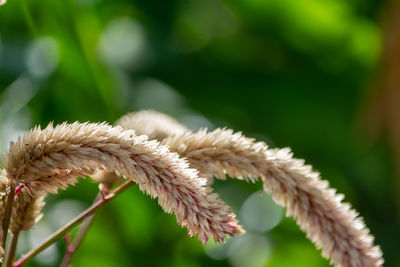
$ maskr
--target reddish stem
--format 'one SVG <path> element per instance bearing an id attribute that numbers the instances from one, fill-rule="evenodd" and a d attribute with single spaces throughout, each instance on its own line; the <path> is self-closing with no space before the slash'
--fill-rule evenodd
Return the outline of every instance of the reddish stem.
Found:
<path id="1" fill-rule="evenodd" d="M 62 237 L 73 228 L 80 223 L 86 218 L 93 214 L 101 207 L 106 203 L 125 190 L 133 184 L 133 180 L 130 179 L 118 187 L 98 201 L 91 206 L 89 208 L 73 219 L 51 235 L 48 238 L 35 248 L 34 248 L 27 253 L 21 256 L 21 258 L 13 264 L 13 267 L 17 267 L 21 266 L 26 263 L 49 246 Z"/>

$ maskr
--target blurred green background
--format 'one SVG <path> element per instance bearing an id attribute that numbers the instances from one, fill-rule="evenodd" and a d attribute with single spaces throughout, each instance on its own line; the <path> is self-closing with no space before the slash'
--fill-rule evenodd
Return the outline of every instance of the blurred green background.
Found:
<path id="1" fill-rule="evenodd" d="M 360 212 L 384 252 L 385 266 L 400 266 L 400 213 L 397 207 L 397 160 L 394 127 L 377 127 L 386 121 L 373 106 L 386 106 L 385 102 L 375 105 L 382 89 L 379 81 L 387 69 L 385 39 L 392 32 L 390 22 L 385 25 L 384 20 L 392 10 L 388 1 L 368 0 L 195 0 L 146 1 L 105 0 L 11 0 L 0 9 L 0 152 L 4 154 L 10 141 L 34 125 L 70 121 L 113 122 L 126 112 L 151 108 L 171 115 L 195 130 L 203 126 L 211 128 L 227 126 L 268 143 L 272 147 L 291 147 L 296 157 L 303 158 L 316 169 Z M 213 186 L 234 209 L 248 233 L 240 238 L 230 239 L 225 246 L 217 246 L 211 242 L 204 247 L 195 239 L 188 238 L 186 230 L 177 225 L 174 217 L 163 213 L 156 201 L 141 193 L 135 186 L 104 207 L 97 216 L 82 246 L 73 259 L 74 266 L 226 266 L 243 267 L 280 266 L 329 266 L 291 218 L 284 218 L 284 210 L 274 205 L 268 195 L 258 197 L 261 184 L 249 185 L 239 181 L 216 182 Z M 19 243 L 18 254 L 26 251 L 88 206 L 97 194 L 97 185 L 88 179 L 82 180 L 77 186 L 47 198 L 44 218 L 32 231 L 23 235 Z M 62 259 L 65 247 L 62 240 L 37 257 L 29 266 L 58 266 Z M 394 126 L 399 113 L 393 113 Z M 397 99 L 395 94 L 387 99 Z"/>

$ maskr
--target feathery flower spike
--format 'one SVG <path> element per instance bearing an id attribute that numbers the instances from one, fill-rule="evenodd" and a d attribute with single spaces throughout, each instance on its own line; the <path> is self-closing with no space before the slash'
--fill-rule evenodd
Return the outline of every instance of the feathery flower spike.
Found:
<path id="1" fill-rule="evenodd" d="M 44 199 L 46 195 L 31 195 L 27 188 L 23 188 L 20 193 L 16 196 L 14 201 L 10 224 L 10 230 L 14 233 L 18 231 L 27 231 L 42 218 L 43 215 L 41 211 L 45 204 Z"/>
<path id="2" fill-rule="evenodd" d="M 42 217 L 41 210 L 44 205 L 44 196 L 32 196 L 30 191 L 29 193 L 26 188 L 22 188 L 18 195 L 15 195 L 15 198 L 13 202 L 9 227 L 10 231 L 14 234 L 17 234 L 21 231 L 27 231 Z M 0 168 L 0 216 L 3 221 L 4 219 L 5 210 L 6 202 L 6 193 L 8 182 L 6 171 Z M 0 262 L 2 262 L 4 255 L 4 248 L 0 246 Z M 3 227 L 0 230 L 0 237 L 3 238 Z"/>
<path id="3" fill-rule="evenodd" d="M 125 129 L 129 129 L 134 130 L 139 135 L 147 135 L 151 139 L 155 139 L 160 141 L 169 136 L 180 133 L 186 132 L 188 129 L 173 118 L 167 115 L 151 110 L 144 110 L 142 111 L 129 113 L 121 117 L 115 124 L 120 126 Z"/>
<path id="4" fill-rule="evenodd" d="M 211 193 L 211 189 L 205 186 L 205 179 L 198 178 L 196 171 L 189 168 L 187 162 L 179 158 L 177 154 L 169 152 L 168 148 L 160 145 L 157 141 L 148 141 L 146 136 L 136 136 L 134 131 L 126 131 L 119 127 L 112 127 L 106 124 L 76 123 L 70 124 L 64 123 L 55 127 L 50 124 L 42 131 L 38 126 L 19 139 L 15 143 L 11 143 L 7 155 L 2 159 L 8 178 L 16 184 L 25 183 L 34 193 L 56 193 L 58 189 L 64 189 L 69 185 L 76 182 L 76 177 L 83 177 L 94 173 L 99 170 L 114 171 L 117 175 L 127 177 L 138 183 L 140 189 L 148 194 L 153 198 L 158 197 L 158 202 L 165 212 L 174 212 L 179 224 L 186 226 L 189 231 L 189 235 L 193 236 L 197 233 L 200 241 L 206 242 L 212 234 L 217 242 L 223 240 L 226 235 L 234 235 L 244 233 L 243 229 L 238 225 L 234 215 L 223 201 L 219 199 L 217 194 Z M 179 199 L 180 205 L 176 205 Z"/>
<path id="5" fill-rule="evenodd" d="M 26 188 L 22 187 L 19 193 L 15 195 L 10 221 L 9 229 L 14 233 L 21 231 L 27 231 L 42 217 L 41 210 L 45 204 L 44 199 L 45 195 L 38 195 L 33 196 L 31 192 Z M 0 168 L 0 216 L 3 220 L 5 210 L 6 200 L 6 195 L 7 181 L 6 171 Z M 0 248 L 0 258 L 3 258 L 4 248 Z M 2 227 L 0 230 L 0 236 L 3 236 Z"/>
<path id="6" fill-rule="evenodd" d="M 322 251 L 324 257 L 331 259 L 331 263 L 337 266 L 379 266 L 383 263 L 382 254 L 378 246 L 373 247 L 373 238 L 355 211 L 351 210 L 350 205 L 346 203 L 340 203 L 344 196 L 336 194 L 334 189 L 329 189 L 326 181 L 320 180 L 318 173 L 312 171 L 311 167 L 304 164 L 303 160 L 293 159 L 289 149 L 270 149 L 263 143 L 257 143 L 252 139 L 246 138 L 240 133 L 235 134 L 230 130 L 218 129 L 210 133 L 205 130 L 193 133 L 183 131 L 165 139 L 162 143 L 167 145 L 174 151 L 187 158 L 192 167 L 204 173 L 210 180 L 214 176 L 220 179 L 225 179 L 227 174 L 232 177 L 253 181 L 258 177 L 262 179 L 265 191 L 271 192 L 276 202 L 287 208 L 287 215 L 295 217 L 297 222 L 307 235 Z M 152 131 L 157 129 L 150 117 L 141 123 L 129 120 L 131 115 L 122 117 L 119 121 L 125 121 L 124 127 L 138 131 L 145 128 L 147 134 L 152 135 Z M 159 116 L 157 112 L 152 112 L 152 116 Z M 135 113 L 138 117 L 142 112 Z M 114 173 L 114 180 L 118 177 Z"/>
<path id="7" fill-rule="evenodd" d="M 322 249 L 322 255 L 327 258 L 336 266 L 381 266 L 383 262 L 382 254 L 379 247 L 373 245 L 373 237 L 362 221 L 348 203 L 342 203 L 343 195 L 338 195 L 335 190 L 328 187 L 328 182 L 320 179 L 319 173 L 313 171 L 310 165 L 304 165 L 304 161 L 292 158 L 292 154 L 288 148 L 280 149 L 270 149 L 263 143 L 245 137 L 240 133 L 235 133 L 231 130 L 218 129 L 211 132 L 204 130 L 194 133 L 187 132 L 164 139 L 162 143 L 169 146 L 170 150 L 178 153 L 189 161 L 192 167 L 210 176 L 215 176 L 221 179 L 225 179 L 227 174 L 232 177 L 237 177 L 252 181 L 258 177 L 262 178 L 264 190 L 271 193 L 275 201 L 286 208 L 288 216 L 293 216 L 302 230 L 307 233 L 307 237 L 315 243 L 318 248 Z"/>
<path id="8" fill-rule="evenodd" d="M 165 138 L 174 134 L 182 133 L 189 130 L 173 118 L 167 115 L 151 110 L 141 110 L 143 111 L 129 113 L 123 116 L 117 121 L 115 123 L 116 126 L 120 126 L 124 129 L 131 130 L 135 130 L 136 135 L 147 135 L 150 140 L 154 139 L 158 141 L 162 141 Z M 124 179 L 113 172 L 100 171 L 93 175 L 92 174 L 92 178 L 103 185 L 108 188 L 112 187 L 117 182 Z"/>

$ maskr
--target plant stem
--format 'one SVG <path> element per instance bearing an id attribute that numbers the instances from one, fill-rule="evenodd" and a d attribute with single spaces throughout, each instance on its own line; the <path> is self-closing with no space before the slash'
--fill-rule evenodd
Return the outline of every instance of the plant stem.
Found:
<path id="1" fill-rule="evenodd" d="M 72 259 L 72 257 L 79 247 L 83 238 L 85 235 L 95 215 L 95 213 L 88 217 L 87 217 L 82 226 L 78 234 L 78 235 L 75 240 L 74 238 L 73 244 L 71 244 L 66 248 L 66 252 L 62 262 L 59 267 L 67 267 L 70 262 Z"/>
<path id="2" fill-rule="evenodd" d="M 1 246 L 4 248 L 5 248 L 7 239 L 8 231 L 12 210 L 13 203 L 15 194 L 15 186 L 14 184 L 10 184 L 8 187 L 8 192 L 6 201 L 6 205 L 3 219 L 2 226 L 3 233 L 1 242 Z"/>
<path id="3" fill-rule="evenodd" d="M 20 231 L 17 231 L 11 234 L 11 239 L 8 247 L 7 250 L 6 259 L 5 257 L 4 263 L 6 267 L 11 267 L 13 259 L 14 259 L 17 246 L 18 239 Z"/>
<path id="4" fill-rule="evenodd" d="M 19 267 L 26 263 L 34 257 L 39 253 L 63 236 L 73 228 L 80 223 L 86 218 L 94 213 L 107 202 L 114 198 L 116 196 L 121 193 L 128 188 L 133 184 L 133 180 L 130 179 L 118 187 L 98 201 L 92 205 L 86 210 L 73 219 L 51 235 L 48 238 L 35 248 L 34 248 L 27 253 L 21 256 L 21 258 L 12 265 L 15 267 Z"/>
<path id="5" fill-rule="evenodd" d="M 93 214 L 85 218 L 79 231 L 72 243 L 67 244 L 66 252 L 60 267 L 67 267 L 70 262 L 71 261 L 74 254 L 77 250 L 82 242 L 85 236 L 85 235 L 89 228 L 96 214 L 97 213 L 93 213 Z M 95 200 L 95 202 L 96 202 L 102 198 L 102 194 L 100 191 Z"/>

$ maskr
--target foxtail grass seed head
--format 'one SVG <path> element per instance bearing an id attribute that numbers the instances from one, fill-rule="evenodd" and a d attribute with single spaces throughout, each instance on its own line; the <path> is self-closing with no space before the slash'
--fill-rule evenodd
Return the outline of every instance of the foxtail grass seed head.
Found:
<path id="1" fill-rule="evenodd" d="M 216 241 L 223 241 L 226 235 L 230 236 L 243 233 L 243 229 L 238 225 L 235 216 L 226 204 L 205 185 L 207 181 L 198 177 L 196 170 L 190 169 L 187 162 L 179 158 L 177 154 L 169 152 L 168 148 L 160 145 L 157 141 L 148 141 L 146 136 L 136 136 L 133 131 L 124 130 L 120 127 L 112 127 L 106 124 L 76 123 L 70 124 L 64 123 L 55 127 L 51 124 L 44 129 L 36 127 L 15 142 L 10 144 L 10 148 L 7 154 L 2 160 L 9 180 L 17 184 L 23 183 L 35 194 L 56 193 L 58 189 L 64 189 L 69 185 L 77 182 L 76 177 L 83 177 L 94 173 L 99 170 L 105 170 L 133 180 L 138 184 L 140 189 L 148 194 L 153 198 L 158 197 L 158 202 L 166 213 L 174 212 L 179 224 L 186 226 L 189 231 L 189 235 L 193 236 L 197 233 L 200 240 L 205 243 L 212 234 Z"/>
<path id="2" fill-rule="evenodd" d="M 227 129 L 220 129 L 210 132 L 202 130 L 193 134 L 168 116 L 150 111 L 144 111 L 123 116 L 117 123 L 126 129 L 134 129 L 138 132 L 162 141 L 162 146 L 156 141 L 148 141 L 145 136 L 136 136 L 134 132 L 105 124 L 63 124 L 56 127 L 50 125 L 45 129 L 36 128 L 10 145 L 10 150 L 3 160 L 5 171 L 0 171 L 0 205 L 4 205 L 3 196 L 6 189 L 6 181 L 12 181 L 16 184 L 24 183 L 38 195 L 26 195 L 27 191 L 23 188 L 23 194 L 17 199 L 11 222 L 11 229 L 28 229 L 39 215 L 43 202 L 40 193 L 54 193 L 61 188 L 65 188 L 76 181 L 76 177 L 94 173 L 101 170 L 98 180 L 112 184 L 119 177 L 128 177 L 138 183 L 140 189 L 158 199 L 160 204 L 166 212 L 174 211 L 180 225 L 187 225 L 190 237 L 198 232 L 200 241 L 206 242 L 212 232 L 216 241 L 222 241 L 225 235 L 242 234 L 243 230 L 238 226 L 234 215 L 224 203 L 205 185 L 206 181 L 198 176 L 197 171 L 188 167 L 188 163 L 169 151 L 175 152 L 189 161 L 191 167 L 196 169 L 209 179 L 214 176 L 220 179 L 225 179 L 226 175 L 253 182 L 260 177 L 263 182 L 264 191 L 270 192 L 276 202 L 286 208 L 288 216 L 294 217 L 300 227 L 330 261 L 336 266 L 379 266 L 383 264 L 382 254 L 379 247 L 373 245 L 373 237 L 365 226 L 362 220 L 349 204 L 341 202 L 344 197 L 328 186 L 328 182 L 321 180 L 319 174 L 301 160 L 293 158 L 290 149 L 269 149 L 265 143 L 259 142 Z M 31 211 L 30 216 L 13 216 L 23 209 Z"/>
<path id="3" fill-rule="evenodd" d="M 43 215 L 41 211 L 45 204 L 44 200 L 45 196 L 43 195 L 34 196 L 32 192 L 29 192 L 29 189 L 23 188 L 14 199 L 13 207 L 10 224 L 10 228 L 11 232 L 23 231 L 27 231 L 41 219 Z"/>
<path id="4" fill-rule="evenodd" d="M 150 139 L 154 139 L 158 141 L 162 141 L 166 137 L 181 133 L 189 130 L 173 118 L 165 114 L 152 110 L 143 110 L 141 111 L 129 113 L 123 116 L 115 122 L 115 126 L 120 126 L 126 130 L 134 130 L 137 135 L 147 135 Z M 109 187 L 124 179 L 113 172 L 100 171 L 95 174 L 91 177 L 98 182 L 103 184 L 107 187 Z"/>
<path id="5" fill-rule="evenodd" d="M 270 192 L 277 203 L 287 208 L 287 215 L 294 217 L 301 228 L 322 252 L 323 256 L 331 260 L 331 263 L 337 266 L 379 266 L 383 264 L 382 254 L 378 246 L 373 246 L 373 238 L 355 211 L 351 210 L 350 205 L 342 202 L 343 196 L 336 194 L 335 190 L 329 188 L 326 181 L 320 180 L 318 172 L 313 172 L 311 166 L 305 165 L 303 160 L 293 159 L 289 149 L 268 149 L 266 144 L 244 136 L 240 133 L 235 133 L 231 130 L 223 129 L 218 129 L 212 132 L 203 129 L 196 133 L 185 131 L 171 135 L 164 139 L 162 143 L 181 156 L 187 158 L 191 166 L 198 170 L 210 179 L 214 176 L 220 179 L 226 179 L 226 175 L 253 182 L 260 177 L 265 191 Z M 157 128 L 150 120 L 145 120 L 138 124 L 131 121 L 132 116 L 124 116 L 124 127 L 138 130 L 147 129 L 146 133 L 150 135 L 154 134 L 148 131 Z M 116 179 L 116 174 L 104 174 Z M 146 124 L 152 124 L 151 128 Z"/>
<path id="6" fill-rule="evenodd" d="M 115 124 L 120 126 L 125 129 L 129 129 L 134 130 L 139 135 L 147 135 L 151 139 L 155 139 L 160 141 L 169 136 L 176 134 L 182 133 L 189 130 L 173 118 L 169 116 L 162 113 L 157 112 L 153 110 L 144 110 L 137 112 L 129 113 L 120 118 Z"/>
<path id="7" fill-rule="evenodd" d="M 343 195 L 337 194 L 334 189 L 329 188 L 328 182 L 320 179 L 319 173 L 313 171 L 311 166 L 304 164 L 304 160 L 294 159 L 289 149 L 270 149 L 262 142 L 257 143 L 252 139 L 246 138 L 240 133 L 235 133 L 231 130 L 218 129 L 211 132 L 204 130 L 194 133 L 187 132 L 164 139 L 163 143 L 189 161 L 192 167 L 206 174 L 210 177 L 214 175 L 218 178 L 225 179 L 227 173 L 231 177 L 253 181 L 259 177 L 262 179 L 264 190 L 271 193 L 275 201 L 280 205 L 286 207 L 287 215 L 294 217 L 302 230 L 306 232 L 308 238 L 314 242 L 318 248 L 322 250 L 322 255 L 327 258 L 336 266 L 381 266 L 383 262 L 382 253 L 379 247 L 373 245 L 374 238 L 369 232 L 361 219 L 348 203 L 342 203 Z"/>
<path id="8" fill-rule="evenodd" d="M 17 187 L 19 191 L 16 192 L 11 213 L 9 228 L 11 232 L 15 233 L 21 231 L 27 231 L 35 224 L 39 221 L 42 216 L 41 210 L 45 204 L 44 199 L 44 195 L 33 196 L 33 193 L 24 187 Z M 0 217 L 3 222 L 4 216 L 6 203 L 7 193 L 7 186 L 9 183 L 6 171 L 0 168 Z M 3 259 L 4 253 L 4 248 L 0 246 L 0 259 Z M 3 238 L 3 229 L 4 228 L 0 227 L 0 237 Z"/>

